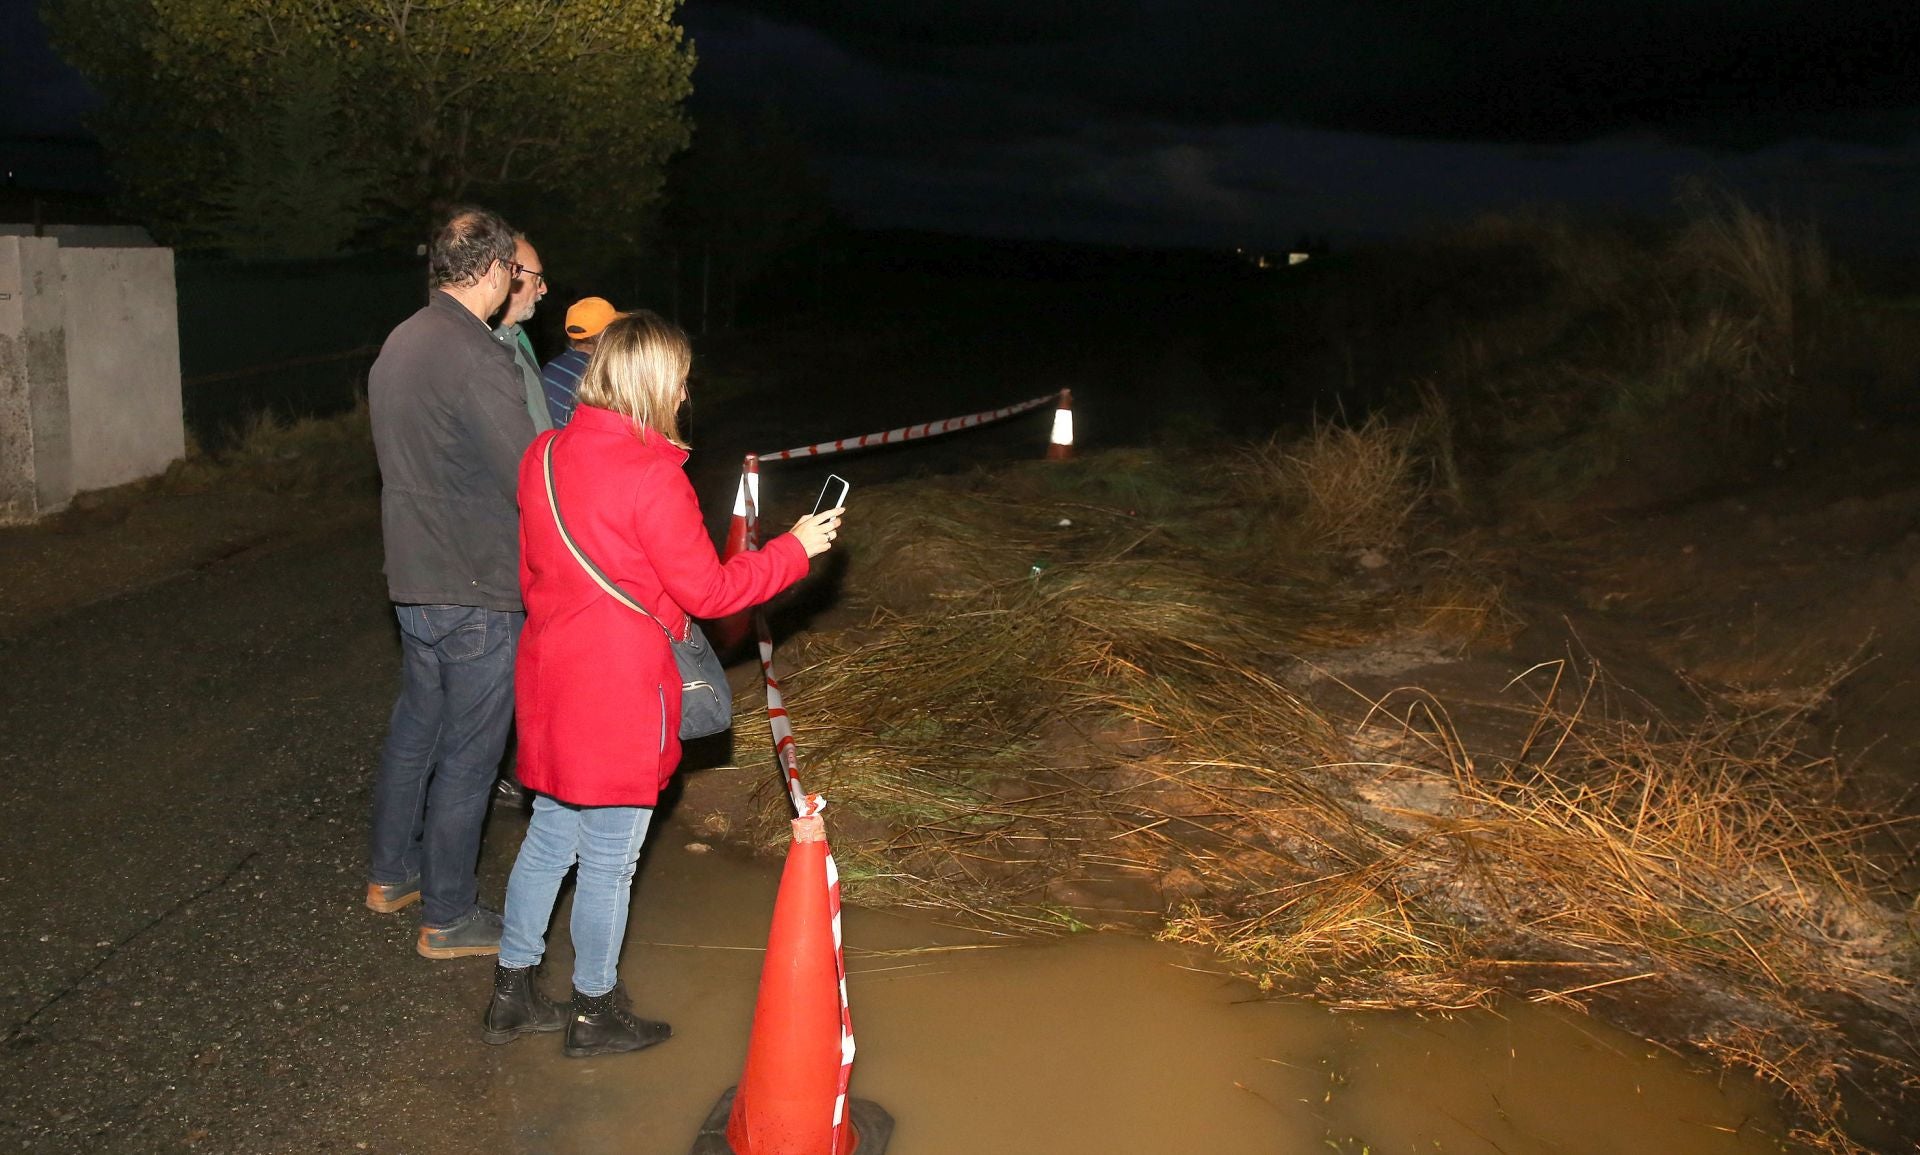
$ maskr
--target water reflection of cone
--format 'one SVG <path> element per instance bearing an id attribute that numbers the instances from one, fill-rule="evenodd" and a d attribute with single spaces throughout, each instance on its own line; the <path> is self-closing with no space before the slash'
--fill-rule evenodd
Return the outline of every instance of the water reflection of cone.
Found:
<path id="1" fill-rule="evenodd" d="M 1060 393 L 1046 456 L 1047 460 L 1067 460 L 1073 456 L 1073 421 L 1071 389 L 1063 389 Z"/>
<path id="2" fill-rule="evenodd" d="M 723 562 L 738 554 L 757 547 L 756 534 L 758 502 L 758 457 L 750 454 L 745 457 L 739 486 L 726 540 L 721 556 Z M 723 651 L 735 649 L 747 638 L 751 622 L 751 610 L 743 610 L 738 613 L 712 622 L 706 632 L 716 649 Z"/>
<path id="3" fill-rule="evenodd" d="M 892 1118 L 871 1102 L 848 1100 L 847 1089 L 854 1050 L 841 960 L 837 876 L 826 840 L 823 819 L 818 814 L 793 821 L 793 835 L 777 897 L 760 984 L 744 1073 L 739 1086 L 720 1102 L 694 1151 L 720 1151 L 718 1123 L 724 1117 L 724 1149 L 735 1155 L 882 1155 L 892 1130 Z"/>

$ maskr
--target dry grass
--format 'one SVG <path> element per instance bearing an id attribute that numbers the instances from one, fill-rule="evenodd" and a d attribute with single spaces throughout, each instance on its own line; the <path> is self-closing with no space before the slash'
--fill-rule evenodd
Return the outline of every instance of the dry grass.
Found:
<path id="1" fill-rule="evenodd" d="M 1702 717 L 1681 725 L 1612 702 L 1595 672 L 1569 690 L 1557 665 L 1523 743 L 1505 756 L 1472 758 L 1438 705 L 1421 694 L 1375 703 L 1356 736 L 1372 780 L 1355 785 L 1361 813 L 1396 835 L 1376 861 L 1311 881 L 1312 898 L 1297 903 L 1190 910 L 1168 927 L 1172 938 L 1213 945 L 1272 984 L 1307 989 L 1342 1006 L 1461 1006 L 1505 989 L 1539 1001 L 1578 1005 L 1625 994 L 1688 998 L 1717 1005 L 1717 1013 L 1684 1041 L 1776 1083 L 1810 1127 L 1798 1139 L 1846 1151 L 1842 1089 L 1852 1063 L 1867 1060 L 1908 1072 L 1915 1057 L 1857 1056 L 1838 1016 L 1850 1012 L 1888 1023 L 1920 1024 L 1913 930 L 1897 910 L 1876 900 L 1876 865 L 1864 845 L 1887 821 L 1842 806 L 1842 777 L 1831 759 L 1806 753 L 1809 711 L 1823 701 L 1830 684 L 1786 707 L 1705 702 Z"/>
<path id="2" fill-rule="evenodd" d="M 175 492 L 202 492 L 219 487 L 239 487 L 275 493 L 302 493 L 370 486 L 378 480 L 367 403 L 363 393 L 350 411 L 329 417 L 286 419 L 267 411 L 255 412 L 228 446 L 213 455 L 192 444 L 186 457 L 165 474 L 161 485 Z"/>
<path id="3" fill-rule="evenodd" d="M 1451 548 L 1434 547 L 1418 558 L 1420 576 L 1405 596 L 1402 622 L 1413 630 L 1449 644 L 1463 652 L 1470 648 L 1504 648 L 1525 625 L 1509 604 L 1500 564 L 1472 538 L 1463 538 Z"/>
<path id="4" fill-rule="evenodd" d="M 1603 708 L 1596 676 L 1569 705 L 1557 686 L 1539 707 L 1527 742 L 1503 758 L 1470 758 L 1435 703 L 1415 693 L 1408 703 L 1378 702 L 1354 738 L 1370 775 L 1361 810 L 1397 832 L 1402 872 L 1431 872 L 1453 910 L 1553 945 L 1553 954 L 1587 951 L 1602 962 L 1616 955 L 1659 960 L 1662 975 L 1713 967 L 1777 989 L 1842 991 L 1864 1001 L 1912 1011 L 1899 980 L 1865 960 L 1883 957 L 1900 936 L 1857 876 L 1859 843 L 1877 823 L 1839 807 L 1840 779 L 1831 762 L 1800 753 L 1806 719 L 1801 713 L 1716 711 L 1685 727 Z"/>
<path id="5" fill-rule="evenodd" d="M 1721 322 L 1736 319 L 1751 353 L 1747 374 L 1778 388 L 1795 376 L 1795 353 L 1803 323 L 1802 308 L 1823 302 L 1833 293 L 1834 273 L 1825 245 L 1811 229 L 1790 227 L 1778 218 L 1760 213 L 1731 197 L 1705 200 L 1673 242 L 1670 258 L 1680 265 L 1680 272 L 1711 296 L 1707 315 Z M 1755 402 L 1774 405 L 1784 398 L 1761 392 Z"/>
<path id="6" fill-rule="evenodd" d="M 1176 733 L 1198 740 L 1221 775 L 1283 750 L 1301 764 L 1322 760 L 1334 743 L 1317 714 L 1289 689 L 1259 672 L 1250 659 L 1281 645 L 1329 640 L 1350 627 L 1327 608 L 1300 615 L 1289 632 L 1267 617 L 1247 618 L 1238 585 L 1195 569 L 1121 554 L 1092 562 L 1057 565 L 1036 577 L 1004 581 L 947 601 L 938 613 L 908 618 L 884 613 L 860 641 L 813 652 L 816 665 L 793 676 L 799 749 L 827 752 L 808 763 L 808 785 L 887 825 L 884 843 L 854 848 L 847 872 L 852 893 L 877 891 L 888 900 L 967 909 L 1005 908 L 1009 873 L 1032 889 L 1071 869 L 1064 860 L 1103 840 L 1105 813 L 1084 806 L 1085 795 L 1119 788 L 1077 781 L 1085 760 L 1049 729 L 1062 721 L 1098 728 L 1110 744 L 1155 748 Z M 992 858 L 991 872 L 967 868 L 981 854 Z"/>
<path id="7" fill-rule="evenodd" d="M 1427 389 L 1419 414 L 1397 425 L 1376 414 L 1355 428 L 1323 421 L 1294 441 L 1277 436 L 1240 452 L 1233 474 L 1236 491 L 1261 515 L 1253 521 L 1258 542 L 1248 542 L 1249 550 L 1299 576 L 1315 575 L 1324 582 L 1328 563 L 1358 564 L 1363 570 L 1398 564 L 1384 579 L 1396 585 L 1390 600 L 1398 626 L 1460 647 L 1506 644 L 1521 624 L 1506 603 L 1500 567 L 1469 537 L 1407 555 L 1421 539 L 1433 538 L 1440 513 L 1458 511 L 1464 490 L 1453 453 L 1453 419 L 1442 394 Z"/>
<path id="8" fill-rule="evenodd" d="M 1444 398 L 1480 467 L 1506 475 L 1505 496 L 1529 500 L 1577 495 L 1603 479 L 1630 476 L 1651 464 L 1662 471 L 1657 484 L 1679 487 L 1776 450 L 1791 406 L 1811 396 L 1853 395 L 1860 385 L 1840 380 L 1826 348 L 1852 345 L 1846 336 L 1861 320 L 1837 307 L 1836 274 L 1817 233 L 1723 196 L 1693 191 L 1684 224 L 1656 234 L 1580 225 L 1563 215 L 1539 214 L 1488 218 L 1446 239 L 1434 259 L 1453 262 L 1469 277 L 1502 278 L 1527 288 L 1453 320 L 1450 352 L 1432 351 L 1415 381 L 1423 396 Z M 1471 301 L 1479 287 L 1463 283 L 1457 295 Z"/>
<path id="9" fill-rule="evenodd" d="M 1319 421 L 1305 438 L 1289 443 L 1276 438 L 1243 454 L 1241 472 L 1246 489 L 1255 500 L 1271 503 L 1284 513 L 1305 545 L 1336 552 L 1359 551 L 1389 552 L 1402 547 L 1409 523 L 1426 495 L 1423 464 L 1416 456 L 1414 431 L 1374 415 L 1357 427 Z"/>
<path id="10" fill-rule="evenodd" d="M 1141 519 L 1143 506 L 1223 527 L 1240 524 L 1157 459 L 1127 458 L 1123 484 L 1096 460 L 921 497 L 910 512 L 870 490 L 878 543 L 854 575 L 855 592 L 891 584 L 889 565 L 926 565 L 901 543 L 931 526 L 956 543 L 954 570 L 921 582 L 920 602 L 878 608 L 868 627 L 809 643 L 810 666 L 788 676 L 808 785 L 834 800 L 836 849 L 852 899 L 927 907 L 1016 934 L 1077 928 L 1092 919 L 1141 925 L 1141 901 L 1102 916 L 1074 898 L 1109 885 L 1152 896 L 1146 916 L 1173 938 L 1209 945 L 1266 987 L 1305 991 L 1339 1007 L 1469 1007 L 1509 994 L 1579 1006 L 1610 1000 L 1691 999 L 1715 1009 L 1687 1038 L 1704 1052 L 1778 1080 L 1809 1124 L 1808 1141 L 1844 1150 L 1839 1091 L 1853 1053 L 1834 1007 L 1849 1004 L 1891 1023 L 1920 1020 L 1912 990 L 1913 930 L 1876 898 L 1863 841 L 1877 823 L 1839 804 L 1840 769 L 1808 750 L 1809 716 L 1831 686 L 1788 696 L 1702 701 L 1697 718 L 1671 722 L 1566 666 L 1537 671 L 1518 686 L 1540 686 L 1508 751 L 1472 754 L 1441 704 L 1415 691 L 1346 711 L 1315 704 L 1275 675 L 1287 658 L 1363 648 L 1405 631 L 1429 599 L 1418 582 L 1368 591 L 1316 564 L 1279 568 L 1259 532 L 1178 536 Z M 1430 584 L 1498 585 L 1476 562 L 1442 556 L 1422 572 Z M 1499 600 L 1453 596 L 1467 632 L 1485 632 Z M 1140 486 L 1124 509 L 1080 499 L 1120 484 Z M 1043 549 L 1052 562 L 1036 575 L 1006 576 Z M 1352 445 L 1352 430 L 1308 444 Z M 1314 455 L 1286 455 L 1278 476 Z"/>

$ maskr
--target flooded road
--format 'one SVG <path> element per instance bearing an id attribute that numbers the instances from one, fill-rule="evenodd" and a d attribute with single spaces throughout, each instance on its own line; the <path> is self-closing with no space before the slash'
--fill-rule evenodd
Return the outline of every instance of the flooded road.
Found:
<path id="1" fill-rule="evenodd" d="M 1037 944 L 1003 945 L 929 922 L 850 909 L 846 921 L 850 994 L 859 1048 L 852 1089 L 895 1115 L 894 1155 L 997 1152 L 1432 1153 L 1703 1155 L 1779 1150 L 1779 1126 L 1767 1098 L 1748 1084 L 1722 1084 L 1655 1047 L 1581 1017 L 1518 1002 L 1495 1016 L 1335 1015 L 1308 1003 L 1266 1000 L 1201 954 L 1134 938 L 1096 934 Z M 518 1151 L 610 1155 L 683 1154 L 718 1095 L 738 1079 L 779 865 L 687 850 L 693 833 L 667 821 L 644 861 L 622 973 L 641 1013 L 670 1019 L 677 1037 L 651 1052 L 586 1061 L 564 1061 L 550 1036 L 492 1050 L 496 1107 Z M 549 988 L 562 991 L 571 960 L 560 928 L 549 964 Z"/>
<path id="2" fill-rule="evenodd" d="M 642 1010 L 673 1021 L 678 1037 L 653 1052 L 588 1061 L 564 1061 L 554 1038 L 486 1048 L 476 1038 L 491 960 L 428 963 L 414 955 L 415 915 L 373 915 L 360 904 L 368 782 L 392 701 L 397 649 L 372 519 L 288 540 L 75 609 L 0 638 L 0 806 L 10 821 L 0 855 L 0 999 L 11 1027 L 0 1057 L 0 1149 L 35 1153 L 204 1151 L 249 1155 L 331 1150 L 437 1155 L 473 1152 L 683 1154 L 715 1099 L 739 1077 L 778 864 L 689 851 L 690 827 L 664 821 L 642 869 L 624 971 Z M 1206 959 L 1137 939 L 1092 936 L 983 950 L 978 939 L 932 923 L 851 910 L 847 920 L 853 1013 L 860 1044 L 853 1089 L 895 1115 L 892 1152 L 1713 1152 L 1770 1149 L 1777 1126 L 1764 1098 L 1744 1086 L 1724 1091 L 1655 1048 L 1590 1023 L 1518 1004 L 1501 1017 L 1335 1016 L 1303 1004 L 1265 1001 Z M 524 822 L 497 814 L 486 838 L 482 896 L 498 901 Z M 563 912 L 548 990 L 563 991 L 568 971 Z"/>

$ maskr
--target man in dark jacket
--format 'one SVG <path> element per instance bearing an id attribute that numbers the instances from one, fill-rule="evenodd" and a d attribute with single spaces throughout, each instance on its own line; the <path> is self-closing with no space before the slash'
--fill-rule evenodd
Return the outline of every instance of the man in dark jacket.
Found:
<path id="1" fill-rule="evenodd" d="M 425 900 L 417 952 L 432 959 L 497 953 L 501 916 L 477 903 L 476 869 L 482 823 L 513 715 L 512 677 L 516 644 L 525 617 L 518 586 L 517 466 L 534 433 L 513 352 L 493 339 L 486 321 L 506 302 L 514 277 L 514 232 L 502 218 L 481 209 L 456 210 L 436 233 L 431 246 L 429 303 L 391 332 L 369 374 L 369 405 L 382 482 L 382 523 L 388 588 L 399 621 L 403 655 L 402 681 L 375 783 L 366 905 L 386 913 Z"/>

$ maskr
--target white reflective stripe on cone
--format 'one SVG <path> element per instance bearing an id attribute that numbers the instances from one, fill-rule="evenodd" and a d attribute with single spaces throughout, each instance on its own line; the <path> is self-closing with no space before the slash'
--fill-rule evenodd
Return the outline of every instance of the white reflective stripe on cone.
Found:
<path id="1" fill-rule="evenodd" d="M 840 1126 L 845 1116 L 845 1110 L 846 1096 L 842 1094 L 836 1097 L 833 1119 L 833 1126 L 837 1128 Z"/>
<path id="2" fill-rule="evenodd" d="M 1070 409 L 1061 408 L 1056 410 L 1051 435 L 1051 444 L 1069 446 L 1073 444 L 1073 415 Z"/>
<path id="3" fill-rule="evenodd" d="M 736 497 L 736 501 L 733 511 L 733 516 L 745 517 L 747 512 L 747 501 L 750 490 L 755 510 L 759 510 L 759 476 L 757 472 L 744 472 Z"/>

